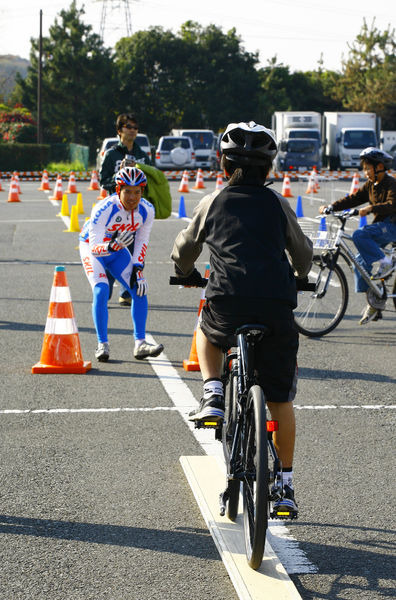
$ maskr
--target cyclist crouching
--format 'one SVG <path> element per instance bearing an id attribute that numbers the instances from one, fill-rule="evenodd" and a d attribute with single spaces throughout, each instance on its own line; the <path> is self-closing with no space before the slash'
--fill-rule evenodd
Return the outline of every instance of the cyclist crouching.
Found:
<path id="1" fill-rule="evenodd" d="M 266 186 L 265 182 L 277 152 L 276 142 L 271 131 L 253 122 L 247 123 L 229 124 L 221 140 L 222 160 L 221 164 L 228 182 L 224 189 L 205 196 L 197 206 L 190 224 L 176 238 L 171 256 L 175 264 L 176 274 L 182 279 L 196 273 L 194 265 L 202 250 L 202 245 L 205 241 L 210 251 L 210 276 L 206 291 L 207 301 L 202 311 L 196 337 L 198 358 L 204 382 L 203 395 L 199 408 L 190 414 L 190 420 L 199 421 L 208 417 L 221 422 L 224 417 L 224 393 L 221 378 L 223 352 L 236 345 L 235 330 L 248 322 L 269 325 L 273 335 L 263 340 L 258 368 L 258 382 L 263 388 L 272 418 L 279 422 L 279 430 L 274 437 L 275 445 L 283 466 L 285 495 L 281 502 L 297 512 L 293 489 L 292 472 L 295 437 L 295 421 L 293 403 L 296 391 L 296 359 L 298 347 L 298 335 L 293 318 L 293 310 L 296 306 L 296 292 L 295 275 L 300 278 L 306 277 L 310 269 L 312 258 L 312 245 L 299 226 L 294 212 L 286 199 Z"/>

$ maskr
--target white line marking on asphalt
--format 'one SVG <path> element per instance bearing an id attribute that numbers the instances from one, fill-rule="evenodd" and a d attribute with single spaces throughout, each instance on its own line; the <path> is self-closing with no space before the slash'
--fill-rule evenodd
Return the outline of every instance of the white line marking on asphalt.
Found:
<path id="1" fill-rule="evenodd" d="M 84 413 L 105 413 L 128 412 L 144 412 L 167 411 L 174 411 L 179 410 L 174 406 L 170 407 L 139 407 L 141 408 L 133 407 L 113 407 L 91 408 L 58 408 L 36 409 L 4 409 L 0 410 L 0 414 L 61 414 Z"/>
<path id="2" fill-rule="evenodd" d="M 170 213 L 176 218 L 180 220 L 187 221 L 187 222 L 191 222 L 192 220 L 191 218 L 185 217 L 180 217 L 179 218 L 178 213 L 174 212 Z"/>

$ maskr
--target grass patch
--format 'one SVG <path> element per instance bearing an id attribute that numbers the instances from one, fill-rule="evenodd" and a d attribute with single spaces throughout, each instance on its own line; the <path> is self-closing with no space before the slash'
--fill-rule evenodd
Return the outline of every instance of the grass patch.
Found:
<path id="1" fill-rule="evenodd" d="M 45 167 L 47 171 L 53 172 L 64 173 L 68 173 L 72 171 L 76 172 L 77 171 L 85 171 L 83 163 L 79 161 L 75 161 L 73 162 L 51 162 Z"/>

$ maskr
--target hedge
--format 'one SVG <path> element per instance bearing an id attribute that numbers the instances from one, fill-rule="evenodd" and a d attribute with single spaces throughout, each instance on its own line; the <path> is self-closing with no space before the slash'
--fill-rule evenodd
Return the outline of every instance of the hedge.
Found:
<path id="1" fill-rule="evenodd" d="M 17 142 L 13 143 L 0 143 L 0 171 L 14 171 L 12 170 L 25 171 L 38 170 L 43 169 L 49 160 L 51 149 L 49 144 L 38 145 L 40 144 L 20 143 Z"/>
<path id="2" fill-rule="evenodd" d="M 89 151 L 88 147 L 77 144 L 70 143 L 58 144 L 42 144 L 20 143 L 17 142 L 13 143 L 0 143 L 0 171 L 11 171 L 15 170 L 22 171 L 28 171 L 41 170 L 50 162 L 73 162 L 78 161 L 82 163 L 87 170 L 88 166 L 88 157 Z"/>

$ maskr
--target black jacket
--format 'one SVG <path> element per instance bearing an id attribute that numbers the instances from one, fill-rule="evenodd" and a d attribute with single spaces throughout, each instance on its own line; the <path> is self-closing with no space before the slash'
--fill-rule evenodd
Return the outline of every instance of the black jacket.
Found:
<path id="1" fill-rule="evenodd" d="M 206 292 L 207 299 L 228 296 L 255 299 L 274 299 L 286 302 L 294 308 L 296 304 L 296 290 L 294 274 L 286 254 L 288 252 L 297 276 L 304 277 L 308 274 L 312 259 L 312 243 L 303 233 L 299 226 L 294 212 L 285 198 L 263 186 L 247 185 L 228 185 L 224 189 L 204 197 L 195 209 L 192 221 L 186 229 L 180 232 L 176 239 L 171 256 L 179 269 L 187 276 L 192 271 L 195 262 L 202 250 L 202 244 L 206 242 L 210 251 L 210 277 Z"/>

